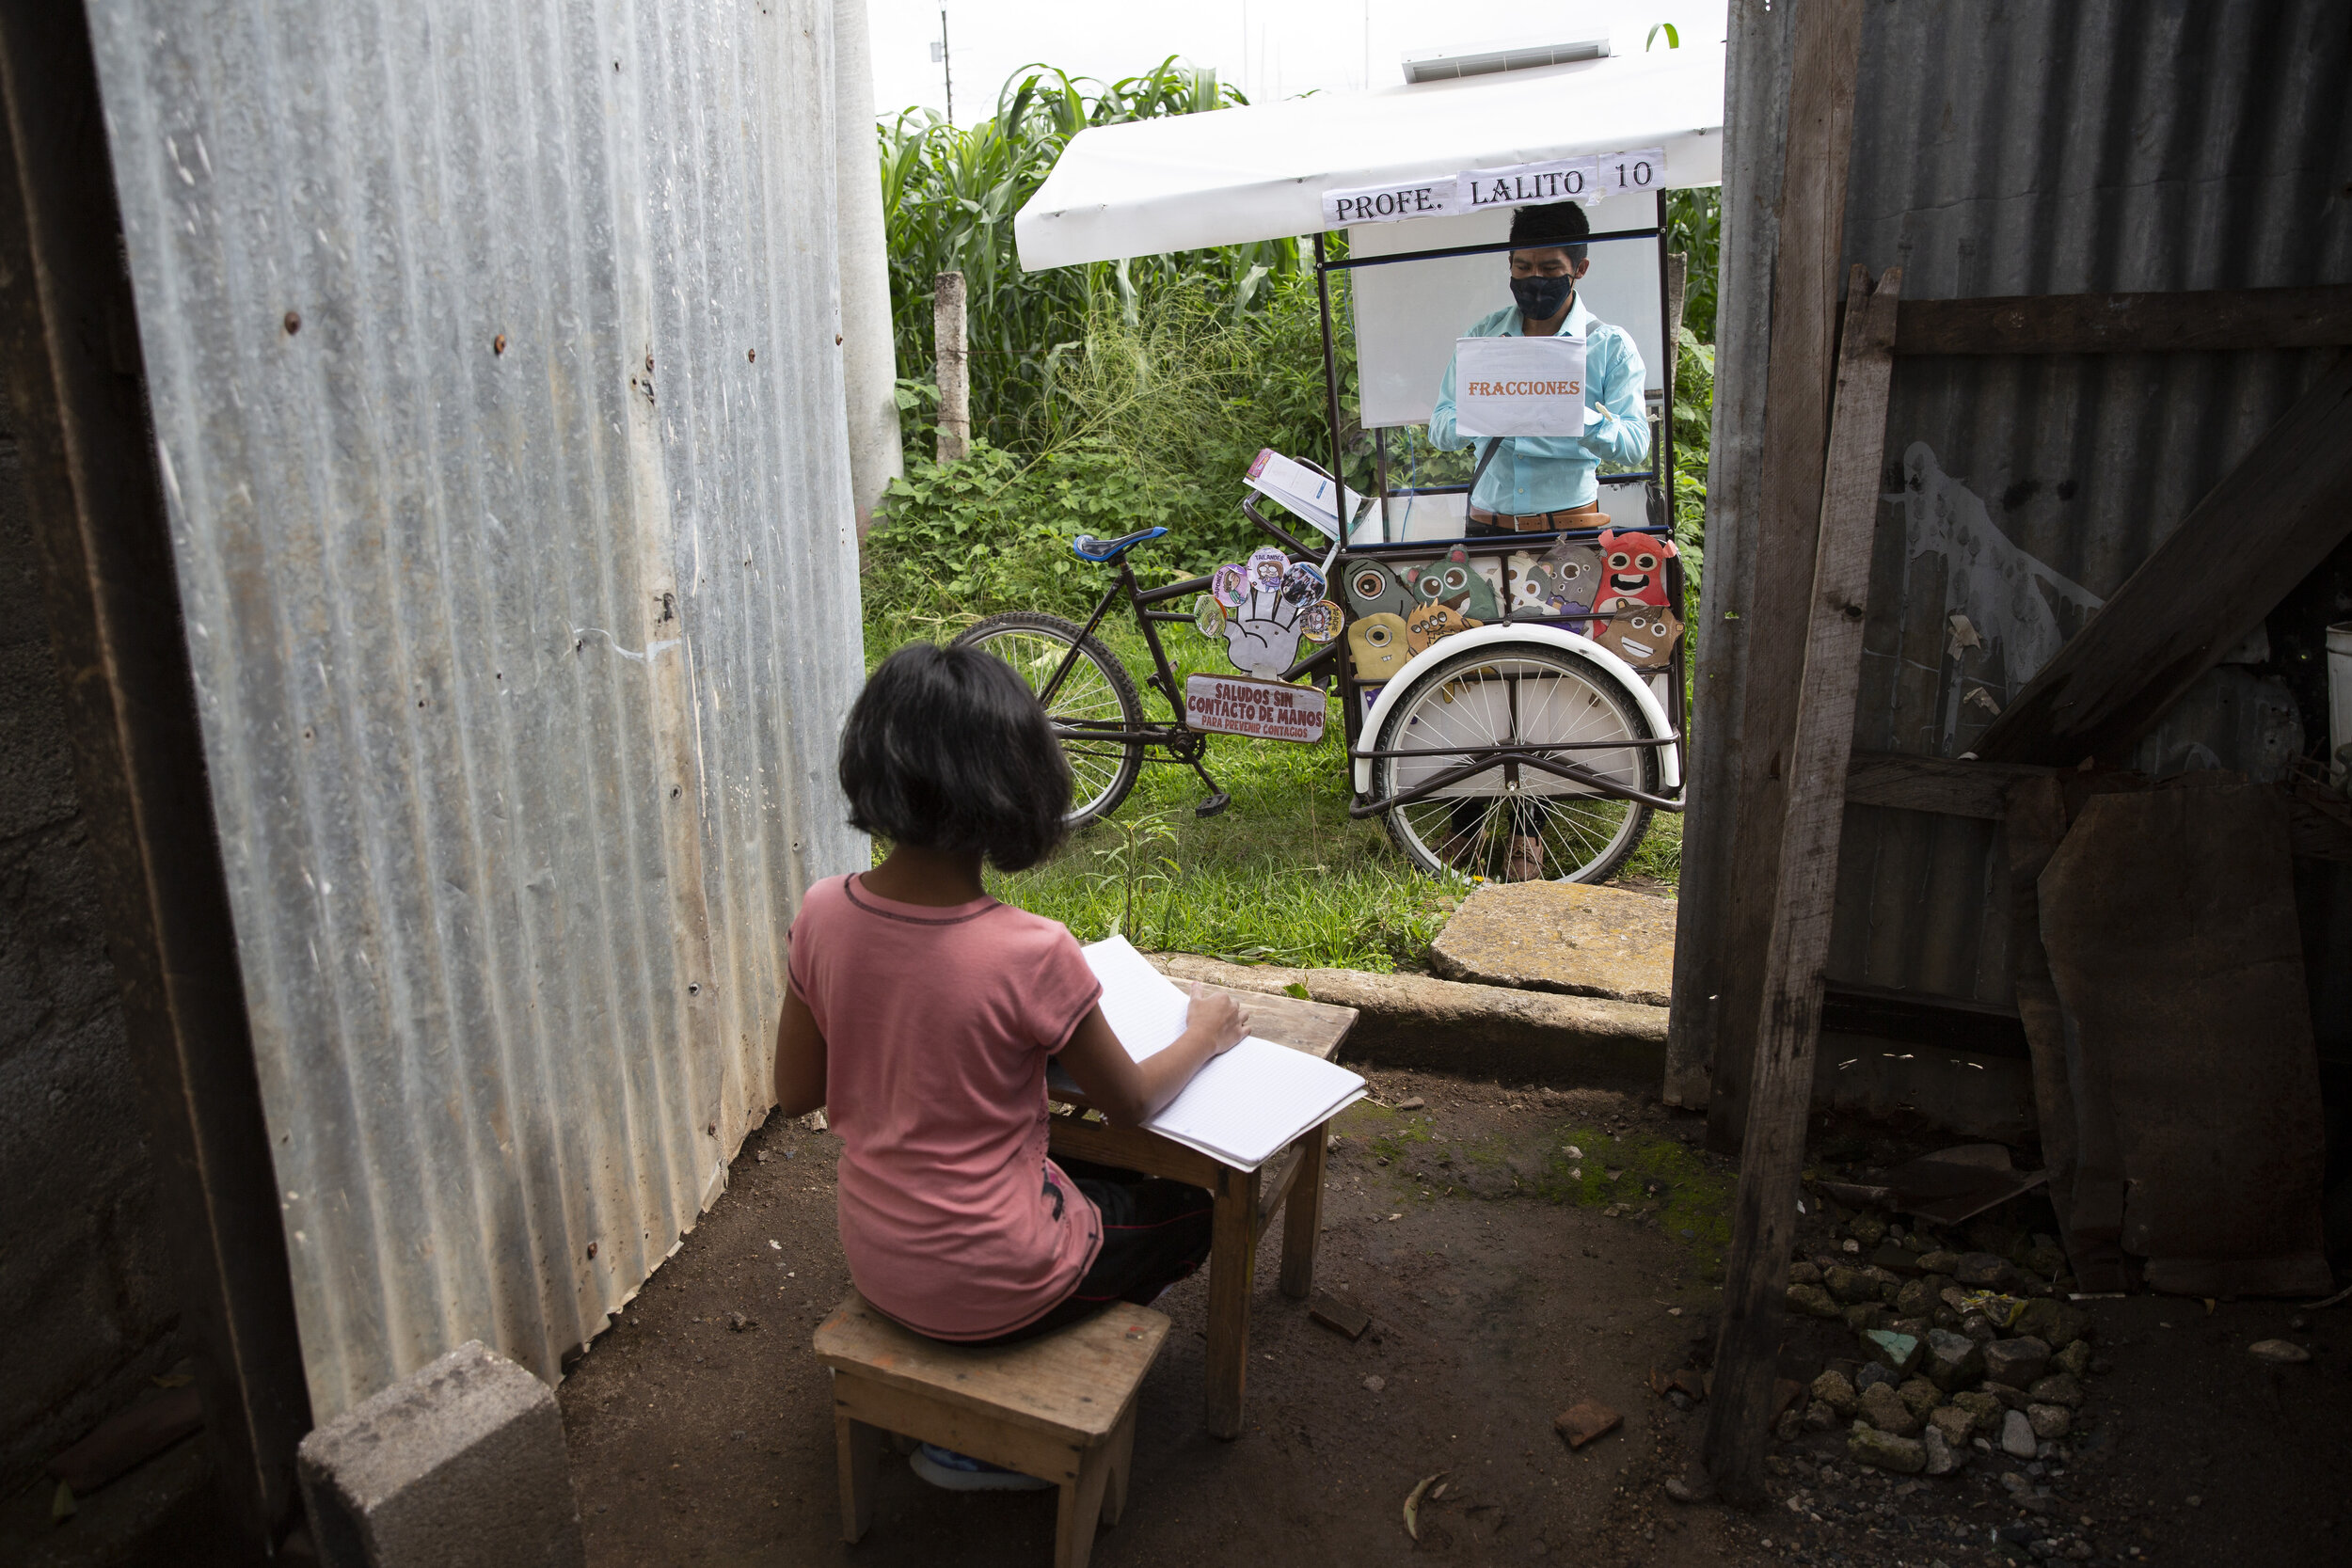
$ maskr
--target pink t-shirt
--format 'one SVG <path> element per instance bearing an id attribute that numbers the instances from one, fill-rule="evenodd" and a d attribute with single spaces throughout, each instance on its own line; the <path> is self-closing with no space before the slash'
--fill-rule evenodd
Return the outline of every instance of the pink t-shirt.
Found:
<path id="1" fill-rule="evenodd" d="M 1095 1207 L 1047 1157 L 1046 1065 L 1094 1005 L 1101 989 L 1075 941 L 1062 925 L 988 898 L 949 909 L 905 904 L 870 895 L 853 874 L 812 886 L 789 931 L 790 980 L 827 1041 L 828 1119 L 845 1145 L 837 1165 L 837 1223 L 856 1287 L 876 1307 L 922 1333 L 946 1339 L 986 1339 L 1025 1325 L 1067 1297 L 1100 1249 L 1101 1221 Z"/>

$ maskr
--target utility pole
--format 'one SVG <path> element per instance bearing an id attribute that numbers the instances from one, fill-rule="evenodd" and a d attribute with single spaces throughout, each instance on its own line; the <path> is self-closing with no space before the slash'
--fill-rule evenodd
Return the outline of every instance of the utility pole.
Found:
<path id="1" fill-rule="evenodd" d="M 952 78 L 952 66 L 946 8 L 943 6 L 940 12 L 941 34 L 936 55 L 943 65 L 946 89 L 946 119 L 950 125 L 954 125 Z"/>

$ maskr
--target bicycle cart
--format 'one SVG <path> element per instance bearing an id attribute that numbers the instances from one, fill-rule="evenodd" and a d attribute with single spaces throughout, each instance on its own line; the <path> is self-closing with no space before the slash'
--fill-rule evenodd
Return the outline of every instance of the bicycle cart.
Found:
<path id="1" fill-rule="evenodd" d="M 1353 816 L 1381 818 L 1398 847 L 1426 873 L 1503 879 L 1602 880 L 1625 862 L 1658 811 L 1681 811 L 1684 699 L 1683 579 L 1673 539 L 1670 302 L 1664 187 L 1719 182 L 1722 52 L 1692 49 L 1669 56 L 1601 57 L 1449 82 L 1108 127 L 1081 133 L 1016 224 L 1025 267 L 1311 233 L 1320 295 L 1328 443 L 1325 463 L 1268 451 L 1238 483 L 1243 510 L 1271 544 L 1207 577 L 1146 589 L 1128 558 L 1167 530 L 1073 545 L 1114 578 L 1084 625 L 1026 611 L 988 618 L 961 636 L 1006 657 L 1045 700 L 1076 777 L 1073 824 L 1113 812 L 1154 756 L 1193 768 L 1206 789 L 1201 816 L 1231 803 L 1207 764 L 1212 734 L 1320 741 L 1327 690 L 1337 688 L 1353 779 Z M 1564 196 L 1588 201 L 1594 267 L 1578 293 L 1637 341 L 1653 435 L 1645 467 L 1600 474 L 1602 526 L 1467 538 L 1468 483 L 1419 436 L 1461 325 L 1502 302 L 1510 208 Z M 1369 474 L 1350 488 L 1332 288 L 1346 281 Z M 1178 679 L 1160 629 L 1182 623 L 1225 641 L 1233 673 Z M 1161 720 L 1096 630 L 1120 606 L 1135 618 L 1153 664 L 1143 682 L 1168 707 Z M 1496 125 L 1547 127 L 1499 148 Z M 1325 236 L 1344 229 L 1344 256 Z"/>

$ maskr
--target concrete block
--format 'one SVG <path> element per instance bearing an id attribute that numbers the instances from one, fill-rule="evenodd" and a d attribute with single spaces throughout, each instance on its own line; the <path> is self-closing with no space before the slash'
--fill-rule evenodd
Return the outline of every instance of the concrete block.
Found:
<path id="1" fill-rule="evenodd" d="M 583 1568 L 585 1552 L 558 1407 L 551 1390 L 532 1374 L 477 1341 L 469 1341 L 308 1434 L 298 1450 L 298 1469 L 320 1558 L 326 1568 Z"/>

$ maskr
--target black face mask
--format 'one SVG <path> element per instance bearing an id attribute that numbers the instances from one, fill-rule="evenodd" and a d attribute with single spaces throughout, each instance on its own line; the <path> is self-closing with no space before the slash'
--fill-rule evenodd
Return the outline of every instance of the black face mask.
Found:
<path id="1" fill-rule="evenodd" d="M 1546 320 L 1560 313 L 1566 305 L 1572 293 L 1576 279 L 1570 276 L 1548 277 L 1538 275 L 1511 278 L 1510 285 L 1515 300 L 1525 316 L 1531 320 Z"/>

